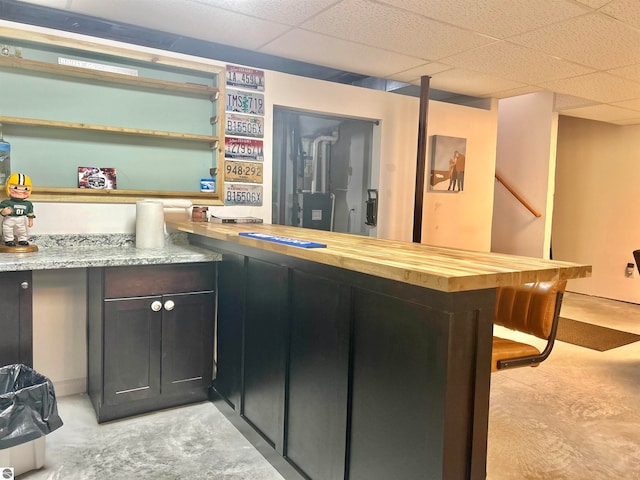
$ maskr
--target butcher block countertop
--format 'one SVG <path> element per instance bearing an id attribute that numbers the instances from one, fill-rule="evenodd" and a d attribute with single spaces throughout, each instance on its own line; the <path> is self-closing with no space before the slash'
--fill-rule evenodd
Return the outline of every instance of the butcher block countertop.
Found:
<path id="1" fill-rule="evenodd" d="M 372 238 L 347 234 L 269 224 L 234 224 L 200 223 L 188 221 L 179 221 L 167 223 L 180 231 L 320 263 L 445 292 L 468 291 L 530 282 L 590 277 L 592 268 L 587 265 L 502 254 L 479 252 Z M 240 236 L 239 232 L 254 232 L 325 244 L 327 248 L 303 248 Z"/>

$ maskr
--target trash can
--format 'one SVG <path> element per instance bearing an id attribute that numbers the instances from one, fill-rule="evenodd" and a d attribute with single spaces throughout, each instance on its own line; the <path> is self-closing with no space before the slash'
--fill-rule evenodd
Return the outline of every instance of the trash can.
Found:
<path id="1" fill-rule="evenodd" d="M 53 383 L 47 378 L 26 365 L 15 364 L 0 367 L 0 467 L 12 467 L 16 476 L 36 468 L 40 468 L 44 462 L 44 436 L 60 427 L 63 423 L 57 412 L 56 398 Z M 33 458 L 25 465 L 25 458 Z"/>

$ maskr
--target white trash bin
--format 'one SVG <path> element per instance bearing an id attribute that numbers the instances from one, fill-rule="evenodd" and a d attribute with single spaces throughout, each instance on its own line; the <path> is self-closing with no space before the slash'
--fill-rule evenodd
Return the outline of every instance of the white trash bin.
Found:
<path id="1" fill-rule="evenodd" d="M 46 437 L 43 436 L 32 441 L 11 447 L 6 449 L 0 450 L 0 473 L 6 467 L 10 467 L 14 469 L 14 477 L 30 471 L 42 468 L 45 462 Z"/>

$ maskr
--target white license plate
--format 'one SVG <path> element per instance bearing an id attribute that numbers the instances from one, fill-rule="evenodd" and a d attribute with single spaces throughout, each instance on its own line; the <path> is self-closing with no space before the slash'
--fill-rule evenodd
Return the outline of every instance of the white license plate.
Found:
<path id="1" fill-rule="evenodd" d="M 226 111 L 257 115 L 264 115 L 264 95 L 260 93 L 228 89 L 226 91 Z"/>
<path id="2" fill-rule="evenodd" d="M 225 188 L 224 199 L 225 205 L 244 205 L 261 206 L 263 201 L 263 189 L 262 185 L 246 185 L 225 183 L 224 190 Z"/>
<path id="3" fill-rule="evenodd" d="M 228 158 L 240 160 L 249 160 L 264 161 L 263 144 L 263 140 L 258 139 L 234 137 L 225 137 L 225 158 Z"/>
<path id="4" fill-rule="evenodd" d="M 226 85 L 255 90 L 264 91 L 265 87 L 264 72 L 260 70 L 230 65 L 227 65 L 226 70 Z"/>
<path id="5" fill-rule="evenodd" d="M 225 135 L 237 135 L 263 138 L 264 134 L 264 121 L 262 117 L 236 114 L 227 114 L 225 124 Z"/>
<path id="6" fill-rule="evenodd" d="M 263 183 L 263 163 L 239 161 L 225 160 L 225 181 L 252 183 Z"/>

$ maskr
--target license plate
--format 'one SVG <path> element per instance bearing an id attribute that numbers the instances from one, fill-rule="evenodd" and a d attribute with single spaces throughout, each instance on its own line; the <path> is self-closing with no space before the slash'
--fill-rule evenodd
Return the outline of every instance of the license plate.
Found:
<path id="1" fill-rule="evenodd" d="M 226 160 L 225 161 L 224 165 L 225 177 L 224 175 L 225 181 L 255 183 L 263 183 L 263 163 Z"/>
<path id="2" fill-rule="evenodd" d="M 246 138 L 232 137 L 225 137 L 225 158 L 228 158 L 242 160 L 249 160 L 264 161 L 263 144 L 263 140 Z"/>
<path id="3" fill-rule="evenodd" d="M 264 115 L 264 95 L 260 93 L 228 89 L 226 91 L 226 111 L 257 115 Z"/>
<path id="4" fill-rule="evenodd" d="M 261 206 L 263 202 L 263 189 L 262 185 L 251 185 L 233 184 L 225 183 L 224 189 L 225 205 L 244 205 Z"/>
<path id="5" fill-rule="evenodd" d="M 226 114 L 225 131 L 225 135 L 237 135 L 263 138 L 264 134 L 264 121 L 262 117 L 234 114 Z"/>
<path id="6" fill-rule="evenodd" d="M 230 65 L 227 65 L 226 70 L 226 85 L 255 90 L 264 91 L 265 87 L 264 75 L 264 71 L 249 68 Z"/>

